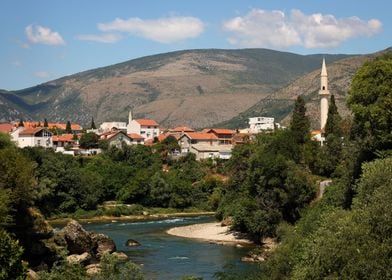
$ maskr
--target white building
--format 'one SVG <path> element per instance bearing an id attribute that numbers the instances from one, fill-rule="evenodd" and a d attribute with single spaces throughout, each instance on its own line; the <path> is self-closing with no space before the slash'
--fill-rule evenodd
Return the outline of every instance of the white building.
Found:
<path id="1" fill-rule="evenodd" d="M 18 147 L 22 148 L 27 147 L 41 147 L 50 148 L 53 146 L 52 137 L 52 133 L 48 130 L 44 128 L 25 128 L 27 129 L 22 129 L 17 132 L 19 133 L 14 133 L 12 134 L 13 140 L 17 143 Z"/>
<path id="2" fill-rule="evenodd" d="M 254 134 L 259 133 L 263 131 L 270 130 L 274 130 L 275 126 L 274 118 L 268 117 L 252 117 L 254 118 L 249 118 L 249 133 L 253 133 Z"/>
<path id="3" fill-rule="evenodd" d="M 125 122 L 105 122 L 101 124 L 98 131 L 101 133 L 104 133 L 109 132 L 113 130 L 118 130 L 127 131 L 127 123 Z"/>
<path id="4" fill-rule="evenodd" d="M 159 124 L 153 120 L 147 119 L 134 119 L 133 120 L 131 110 L 129 113 L 129 119 L 127 127 L 127 133 L 128 135 L 134 133 L 139 135 L 143 137 L 145 140 L 152 139 L 159 136 L 160 132 L 159 128 Z"/>

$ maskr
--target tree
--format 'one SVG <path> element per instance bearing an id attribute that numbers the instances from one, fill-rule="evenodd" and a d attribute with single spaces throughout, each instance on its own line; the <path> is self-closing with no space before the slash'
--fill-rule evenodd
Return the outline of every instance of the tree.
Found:
<path id="1" fill-rule="evenodd" d="M 48 122 L 46 118 L 44 120 L 44 127 L 48 127 Z"/>
<path id="2" fill-rule="evenodd" d="M 92 129 L 96 129 L 96 125 L 95 124 L 94 119 L 92 116 L 90 128 Z"/>
<path id="3" fill-rule="evenodd" d="M 99 137 L 97 134 L 93 133 L 89 132 L 91 133 L 86 133 L 82 135 L 79 141 L 80 147 L 87 149 L 94 148 L 98 148 Z"/>
<path id="4" fill-rule="evenodd" d="M 11 235 L 4 230 L 0 229 L 0 280 L 15 279 L 19 279 L 21 280 L 26 278 L 24 274 L 26 269 L 22 262 L 22 258 L 23 248 L 19 244 L 19 242 L 11 237 Z"/>
<path id="5" fill-rule="evenodd" d="M 24 124 L 23 119 L 20 119 L 19 123 L 18 124 L 19 127 L 24 127 Z"/>
<path id="6" fill-rule="evenodd" d="M 66 124 L 65 132 L 68 133 L 72 133 L 72 129 L 70 121 L 68 120 Z"/>
<path id="7" fill-rule="evenodd" d="M 348 104 L 354 115 L 354 119 L 353 136 L 365 139 L 367 144 L 373 151 L 378 149 L 383 150 L 392 149 L 392 112 L 391 108 L 392 104 L 392 51 L 389 52 L 371 61 L 366 62 L 357 72 L 354 76 L 348 98 Z"/>
<path id="8" fill-rule="evenodd" d="M 293 113 L 290 125 L 290 129 L 294 138 L 294 139 L 298 144 L 302 144 L 306 142 L 309 138 L 309 134 L 310 124 L 308 117 L 306 115 L 306 110 L 305 103 L 304 99 L 300 96 L 298 96 L 295 102 L 294 107 Z"/>
<path id="9" fill-rule="evenodd" d="M 331 95 L 330 105 L 329 106 L 328 111 L 328 115 L 326 124 L 325 129 L 325 135 L 328 136 L 329 134 L 333 134 L 338 137 L 342 137 L 342 133 L 341 124 L 342 120 L 338 112 L 336 104 L 334 95 Z"/>

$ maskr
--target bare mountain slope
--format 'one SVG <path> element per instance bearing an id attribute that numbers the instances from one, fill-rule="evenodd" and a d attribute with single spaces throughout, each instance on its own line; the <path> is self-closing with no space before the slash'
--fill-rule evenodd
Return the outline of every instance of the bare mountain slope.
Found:
<path id="1" fill-rule="evenodd" d="M 7 118 L 7 111 L 12 112 L 12 106 L 18 109 L 22 117 L 40 119 L 46 118 L 52 121 L 63 121 L 70 120 L 87 125 L 93 116 L 97 122 L 116 120 L 126 120 L 128 112 L 131 108 L 136 117 L 153 118 L 164 126 L 187 125 L 196 128 L 209 126 L 230 119 L 251 107 L 263 99 L 307 73 L 319 68 L 322 55 L 310 55 L 306 56 L 263 49 L 225 50 L 197 50 L 181 51 L 145 57 L 110 66 L 79 73 L 26 89 L 12 92 L 0 92 L 0 100 L 5 100 L 10 108 L 0 117 Z M 344 55 L 326 55 L 327 60 L 332 62 L 349 56 Z"/>
<path id="2" fill-rule="evenodd" d="M 239 115 L 227 121 L 220 123 L 219 126 L 230 127 L 247 127 L 248 117 L 263 116 L 269 116 L 274 117 L 284 125 L 288 125 L 291 117 L 290 113 L 293 108 L 294 102 L 298 95 L 302 95 L 307 103 L 307 113 L 311 121 L 311 124 L 314 129 L 319 129 L 320 101 L 318 94 L 320 87 L 320 81 L 321 61 L 318 69 L 304 75 L 288 85 L 262 99 L 250 108 Z M 346 98 L 351 85 L 351 80 L 356 72 L 364 62 L 382 53 L 375 53 L 375 54 L 355 56 L 333 62 L 326 59 L 330 93 L 335 95 L 336 102 L 339 112 L 343 117 L 349 115 L 350 112 L 346 105 Z"/>

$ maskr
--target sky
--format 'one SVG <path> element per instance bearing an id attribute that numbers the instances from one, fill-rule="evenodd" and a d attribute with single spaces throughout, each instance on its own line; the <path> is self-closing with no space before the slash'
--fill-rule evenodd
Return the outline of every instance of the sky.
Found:
<path id="1" fill-rule="evenodd" d="M 144 56 L 186 49 L 204 49 L 211 48 L 228 49 L 251 48 L 265 48 L 302 54 L 329 53 L 363 54 L 379 51 L 392 46 L 392 19 L 390 15 L 392 1 L 387 0 L 210 0 L 43 0 L 0 0 L 0 89 L 15 90 L 29 87 L 64 76 L 99 67 L 106 66 Z"/>

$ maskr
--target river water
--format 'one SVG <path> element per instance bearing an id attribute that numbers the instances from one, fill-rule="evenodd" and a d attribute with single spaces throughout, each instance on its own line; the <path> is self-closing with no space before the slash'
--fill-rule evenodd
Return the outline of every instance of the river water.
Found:
<path id="1" fill-rule="evenodd" d="M 186 275 L 198 276 L 204 279 L 214 279 L 214 272 L 223 271 L 226 266 L 234 266 L 236 271 L 245 271 L 255 269 L 254 265 L 241 262 L 240 258 L 246 254 L 250 249 L 248 248 L 237 248 L 234 246 L 224 246 L 195 240 L 172 236 L 165 233 L 167 229 L 178 226 L 209 222 L 214 221 L 213 217 L 205 217 L 199 217 L 171 218 L 167 220 L 135 222 L 124 222 L 93 224 L 88 224 L 82 225 L 88 230 L 106 234 L 114 240 L 117 246 L 117 250 L 125 252 L 130 258 L 134 262 L 141 265 L 144 273 L 148 279 L 170 280 L 181 279 Z M 135 247 L 128 247 L 124 245 L 128 239 L 134 239 L 141 243 L 141 246 Z"/>

